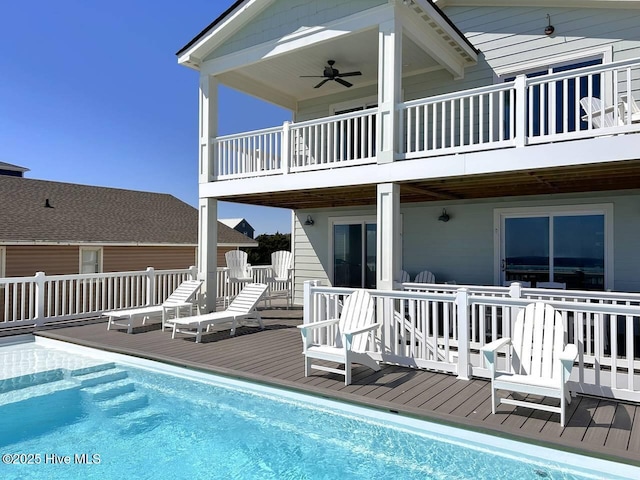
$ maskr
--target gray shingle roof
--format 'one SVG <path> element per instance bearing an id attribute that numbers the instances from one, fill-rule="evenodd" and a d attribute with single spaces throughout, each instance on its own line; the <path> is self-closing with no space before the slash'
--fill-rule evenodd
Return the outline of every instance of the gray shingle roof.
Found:
<path id="1" fill-rule="evenodd" d="M 43 242 L 151 244 L 174 244 L 197 245 L 198 223 L 197 209 L 168 194 L 145 192 L 21 178 L 0 176 L 0 242 Z M 219 239 L 224 243 L 248 244 L 248 239 L 243 235 L 219 223 Z M 47 199 L 52 208 L 45 207 Z"/>

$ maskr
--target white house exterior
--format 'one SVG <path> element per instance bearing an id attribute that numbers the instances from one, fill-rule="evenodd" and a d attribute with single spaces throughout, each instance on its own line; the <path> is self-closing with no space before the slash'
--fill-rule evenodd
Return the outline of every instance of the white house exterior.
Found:
<path id="1" fill-rule="evenodd" d="M 178 53 L 178 62 L 200 72 L 200 213 L 199 268 L 209 285 L 215 282 L 217 200 L 292 208 L 296 301 L 301 304 L 305 280 L 318 279 L 335 286 L 362 286 L 393 290 L 405 269 L 411 277 L 428 268 L 439 282 L 498 286 L 512 280 L 562 282 L 570 289 L 640 292 L 640 255 L 636 254 L 640 229 L 640 110 L 634 110 L 640 102 L 640 1 L 589 0 L 523 1 L 439 0 L 239 0 Z M 266 130 L 218 136 L 217 95 L 220 83 L 292 110 L 292 121 Z M 315 89 L 322 78 L 329 59 L 340 72 L 361 72 L 344 78 L 352 87 L 330 80 Z"/>

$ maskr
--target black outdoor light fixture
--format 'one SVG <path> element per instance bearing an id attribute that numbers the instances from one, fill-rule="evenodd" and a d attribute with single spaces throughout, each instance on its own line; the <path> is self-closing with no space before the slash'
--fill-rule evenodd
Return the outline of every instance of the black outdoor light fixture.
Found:
<path id="1" fill-rule="evenodd" d="M 550 20 L 550 16 L 548 13 L 546 16 L 548 21 L 548 25 L 546 26 L 544 31 L 545 35 L 550 35 L 554 33 L 555 29 L 551 24 Z"/>
<path id="2" fill-rule="evenodd" d="M 449 221 L 450 220 L 450 216 L 447 214 L 446 209 L 443 208 L 442 214 L 438 217 L 438 221 L 445 222 L 445 223 Z"/>
<path id="3" fill-rule="evenodd" d="M 314 221 L 311 216 L 312 215 L 307 215 L 307 218 L 304 223 L 305 226 L 310 226 L 314 225 Z"/>

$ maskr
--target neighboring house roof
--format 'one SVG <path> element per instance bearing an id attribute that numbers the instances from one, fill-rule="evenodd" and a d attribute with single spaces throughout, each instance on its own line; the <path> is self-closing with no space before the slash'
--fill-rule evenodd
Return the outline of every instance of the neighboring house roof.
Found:
<path id="1" fill-rule="evenodd" d="M 219 219 L 218 221 L 231 228 L 235 229 L 240 223 L 244 221 L 246 224 L 250 226 L 249 222 L 245 221 L 247 220 L 243 218 L 231 218 L 229 219 Z"/>
<path id="2" fill-rule="evenodd" d="M 6 170 L 19 172 L 23 173 L 29 171 L 29 169 L 24 167 L 19 166 L 0 161 L 0 170 Z"/>
<path id="3" fill-rule="evenodd" d="M 219 220 L 218 223 L 218 246 L 249 247 L 257 247 L 258 243 L 254 240 L 226 225 Z"/>
<path id="4" fill-rule="evenodd" d="M 156 245 L 198 245 L 198 210 L 186 203 L 168 194 L 155 193 L 4 176 L 0 176 L 0 243 L 82 243 Z M 225 241 L 248 247 L 245 235 L 221 225 L 219 229 Z"/>

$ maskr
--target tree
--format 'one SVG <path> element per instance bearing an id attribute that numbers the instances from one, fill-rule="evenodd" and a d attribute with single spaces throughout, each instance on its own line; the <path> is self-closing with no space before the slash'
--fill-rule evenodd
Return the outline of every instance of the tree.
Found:
<path id="1" fill-rule="evenodd" d="M 291 234 L 282 234 L 277 232 L 274 234 L 261 234 L 254 239 L 258 242 L 258 247 L 256 248 L 247 249 L 248 257 L 248 262 L 252 265 L 267 265 L 271 264 L 271 254 L 276 251 L 282 250 L 291 251 Z"/>

